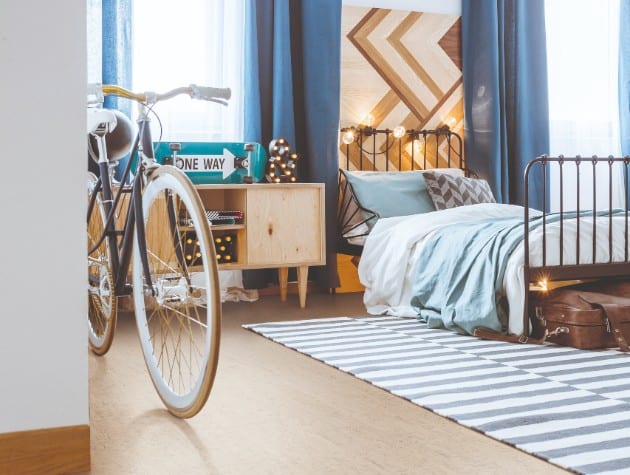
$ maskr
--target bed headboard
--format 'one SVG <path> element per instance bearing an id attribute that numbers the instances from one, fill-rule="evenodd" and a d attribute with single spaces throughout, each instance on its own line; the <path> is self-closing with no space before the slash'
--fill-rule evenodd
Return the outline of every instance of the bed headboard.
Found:
<path id="1" fill-rule="evenodd" d="M 463 170 L 465 175 L 471 175 L 464 163 L 462 137 L 445 126 L 432 130 L 406 130 L 401 127 L 391 129 L 378 129 L 366 126 L 354 126 L 341 129 L 341 151 L 339 180 L 338 219 L 338 252 L 357 256 L 361 254 L 363 241 L 369 232 L 369 224 L 379 217 L 378 213 L 361 205 L 352 186 L 346 178 L 345 172 L 365 171 L 382 172 L 417 171 L 439 168 L 457 168 Z"/>
<path id="2" fill-rule="evenodd" d="M 343 155 L 340 159 L 340 168 L 348 170 L 373 171 L 405 171 L 422 170 L 436 168 L 456 168 L 465 169 L 462 138 L 447 126 L 431 130 L 406 130 L 400 126 L 393 129 L 378 129 L 367 126 L 354 126 L 341 128 L 341 150 Z"/>

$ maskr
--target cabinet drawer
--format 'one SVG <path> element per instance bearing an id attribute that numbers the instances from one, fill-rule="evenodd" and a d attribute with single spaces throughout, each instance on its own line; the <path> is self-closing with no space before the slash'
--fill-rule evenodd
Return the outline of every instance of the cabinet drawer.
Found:
<path id="1" fill-rule="evenodd" d="M 321 265 L 325 263 L 324 220 L 323 210 L 324 196 L 324 185 L 310 185 L 298 184 L 290 186 L 275 186 L 271 184 L 247 190 L 247 249 L 248 263 L 257 266 Z"/>

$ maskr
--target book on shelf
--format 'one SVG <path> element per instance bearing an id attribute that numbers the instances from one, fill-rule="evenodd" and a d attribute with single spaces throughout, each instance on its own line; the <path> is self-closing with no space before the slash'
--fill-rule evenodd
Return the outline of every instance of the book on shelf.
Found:
<path id="1" fill-rule="evenodd" d="M 212 226 L 223 225 L 228 225 L 241 224 L 236 222 L 236 219 L 232 218 L 220 218 L 216 219 L 208 220 L 210 225 Z"/>
<path id="2" fill-rule="evenodd" d="M 220 225 L 241 224 L 243 219 L 244 215 L 243 211 L 239 210 L 206 210 L 206 216 L 208 220 L 211 225 Z"/>

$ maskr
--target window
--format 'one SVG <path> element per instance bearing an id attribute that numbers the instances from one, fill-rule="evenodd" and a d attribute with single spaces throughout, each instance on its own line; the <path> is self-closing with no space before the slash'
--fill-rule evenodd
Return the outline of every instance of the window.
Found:
<path id="1" fill-rule="evenodd" d="M 588 158 L 595 154 L 602 158 L 611 155 L 619 156 L 621 152 L 619 125 L 617 76 L 619 33 L 619 0 L 546 0 L 545 6 L 546 14 L 550 131 L 550 155 L 581 156 Z M 580 181 L 589 185 L 581 187 L 580 208 L 585 209 L 592 206 L 592 177 L 589 166 L 581 166 Z M 608 202 L 608 171 L 599 166 L 597 171 L 598 181 L 597 208 Z M 613 207 L 623 207 L 623 178 L 620 167 L 613 183 Z M 565 209 L 574 207 L 575 193 L 575 189 L 565 192 Z M 552 211 L 560 208 L 556 193 L 552 193 Z M 573 167 L 566 167 L 565 173 L 570 176 Z M 552 169 L 552 184 L 557 173 L 557 169 Z"/>
<path id="2" fill-rule="evenodd" d="M 156 110 L 162 123 L 162 140 L 185 141 L 241 141 L 243 134 L 243 82 L 242 78 L 243 50 L 243 2 L 239 0 L 180 0 L 176 2 L 156 2 L 152 0 L 133 0 L 133 90 L 161 91 L 191 83 L 209 86 L 228 87 L 232 88 L 232 99 L 227 107 L 212 103 L 191 100 L 185 95 L 157 105 Z M 156 120 L 152 124 L 154 138 L 158 139 L 160 131 Z"/>

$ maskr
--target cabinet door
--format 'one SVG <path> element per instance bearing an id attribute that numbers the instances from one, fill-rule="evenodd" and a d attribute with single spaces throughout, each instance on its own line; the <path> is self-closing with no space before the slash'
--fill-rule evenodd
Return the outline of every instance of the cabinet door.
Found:
<path id="1" fill-rule="evenodd" d="M 300 184 L 286 186 L 271 184 L 248 189 L 247 200 L 247 248 L 248 264 L 261 267 L 267 266 L 320 265 L 325 264 L 323 202 L 323 186 Z"/>

